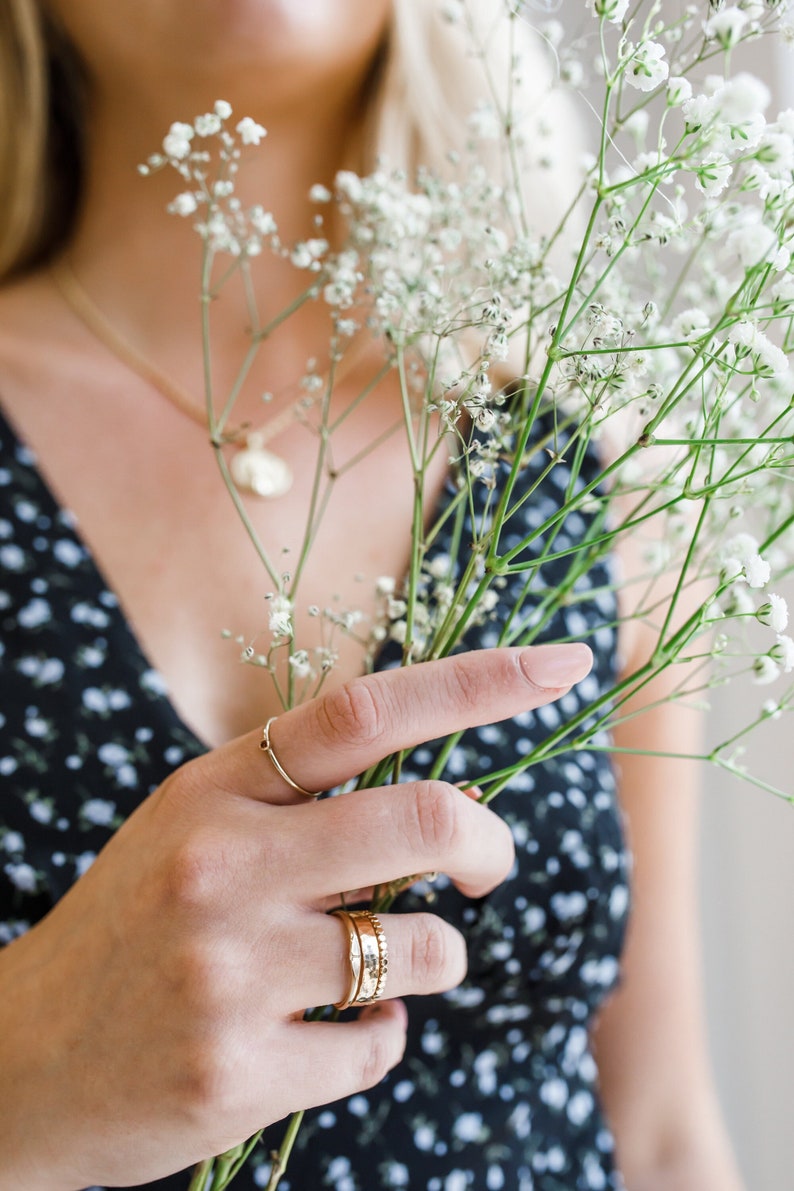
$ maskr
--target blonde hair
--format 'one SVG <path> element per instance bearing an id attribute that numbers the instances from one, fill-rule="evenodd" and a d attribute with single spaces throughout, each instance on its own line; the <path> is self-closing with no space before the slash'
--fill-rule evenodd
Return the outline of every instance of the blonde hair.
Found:
<path id="1" fill-rule="evenodd" d="M 391 33 L 375 99 L 374 150 L 413 177 L 420 164 L 442 174 L 448 173 L 450 152 L 461 154 L 470 138 L 469 117 L 479 107 L 497 108 L 519 121 L 525 144 L 521 188 L 529 225 L 541 235 L 550 233 L 576 193 L 580 182 L 581 122 L 570 96 L 554 84 L 554 63 L 537 32 L 524 17 L 505 18 L 511 0 L 464 0 L 464 4 L 442 4 L 440 0 L 395 0 Z M 478 141 L 476 153 L 496 181 L 515 187 L 520 180 L 512 176 L 503 138 L 496 139 L 491 150 L 487 141 Z M 444 9 L 460 10 L 457 20 L 446 19 Z M 520 96 L 511 85 L 510 76 L 521 78 Z"/>
<path id="2" fill-rule="evenodd" d="M 8 279 L 52 258 L 69 237 L 80 200 L 83 176 L 84 78 L 76 52 L 38 0 L 0 0 L 0 279 Z M 450 150 L 461 150 L 466 142 L 466 120 L 478 101 L 490 100 L 493 79 L 505 81 L 516 62 L 525 79 L 532 80 L 532 90 L 555 109 L 552 119 L 570 134 L 572 122 L 567 116 L 560 125 L 560 94 L 550 91 L 548 61 L 522 20 L 515 21 L 509 39 L 502 15 L 502 5 L 491 0 L 467 0 L 467 12 L 478 39 L 488 46 L 491 80 L 471 49 L 471 43 L 460 26 L 444 19 L 439 0 L 393 0 L 393 18 L 386 46 L 373 77 L 370 94 L 372 163 L 381 154 L 413 176 L 419 164 L 444 173 Z M 569 144 L 556 163 L 545 163 L 542 188 L 543 203 L 532 202 L 532 224 L 542 233 L 574 188 Z"/>

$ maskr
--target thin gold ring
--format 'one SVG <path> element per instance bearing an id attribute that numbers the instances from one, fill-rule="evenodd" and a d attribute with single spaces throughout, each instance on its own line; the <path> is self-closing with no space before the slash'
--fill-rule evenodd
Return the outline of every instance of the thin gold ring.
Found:
<path id="1" fill-rule="evenodd" d="M 270 740 L 270 728 L 276 717 L 269 718 L 262 731 L 262 738 L 259 742 L 258 746 L 260 750 L 267 754 L 272 764 L 281 778 L 293 789 L 300 794 L 313 799 L 319 796 L 319 792 L 313 792 L 306 789 L 293 780 L 286 771 L 276 755 Z"/>
<path id="2" fill-rule="evenodd" d="M 379 918 L 373 912 L 366 910 L 349 911 L 342 909 L 331 911 L 342 923 L 349 946 L 348 954 L 351 973 L 348 991 L 345 997 L 334 1006 L 341 1011 L 355 1005 L 371 1004 L 383 996 L 388 968 L 388 949 L 384 928 Z"/>

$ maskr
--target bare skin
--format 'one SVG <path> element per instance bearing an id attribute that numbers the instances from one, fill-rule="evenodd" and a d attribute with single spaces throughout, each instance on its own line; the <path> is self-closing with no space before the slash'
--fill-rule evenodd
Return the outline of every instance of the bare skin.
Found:
<path id="1" fill-rule="evenodd" d="M 241 738 L 177 770 L 127 821 L 86 874 L 43 921 L 0 955 L 3 1019 L 0 1049 L 4 1077 L 0 1099 L 0 1186 L 39 1191 L 72 1191 L 90 1184 L 126 1185 L 159 1177 L 229 1147 L 289 1111 L 345 1096 L 374 1084 L 401 1058 L 407 1017 L 399 1002 L 347 1025 L 303 1023 L 303 1007 L 342 999 L 349 979 L 339 924 L 325 914 L 344 890 L 357 890 L 414 872 L 443 869 L 467 895 L 482 896 L 506 875 L 513 861 L 512 835 L 500 818 L 453 786 L 436 782 L 409 783 L 313 803 L 291 790 L 256 748 L 256 734 Z M 585 645 L 485 651 L 360 679 L 284 715 L 274 727 L 274 748 L 296 780 L 311 790 L 344 781 L 391 751 L 459 728 L 510 716 L 554 699 L 589 670 L 592 655 Z M 429 993 L 456 986 L 466 972 L 465 944 L 458 932 L 433 914 L 382 916 L 390 948 L 389 996 Z"/>
<path id="2" fill-rule="evenodd" d="M 153 663 L 165 674 L 178 710 L 214 751 L 174 774 L 126 824 L 87 874 L 40 925 L 0 955 L 0 1070 L 13 1076 L 0 1082 L 0 1187 L 66 1191 L 93 1183 L 147 1181 L 222 1149 L 295 1107 L 328 1101 L 373 1084 L 401 1055 L 406 1015 L 397 1002 L 346 1026 L 308 1026 L 296 1020 L 306 1000 L 336 1000 L 345 989 L 339 926 L 323 915 L 341 890 L 431 868 L 446 869 L 467 892 L 482 894 L 504 876 L 513 858 L 509 834 L 495 816 L 448 786 L 407 787 L 315 804 L 295 800 L 256 750 L 252 730 L 280 708 L 258 672 L 235 665 L 219 629 L 253 630 L 263 621 L 263 577 L 214 471 L 205 434 L 95 342 L 61 301 L 44 270 L 0 291 L 0 389 L 4 406 L 64 504 L 77 512 L 82 532 Z M 156 147 L 171 121 L 207 111 L 219 97 L 269 127 L 267 146 L 241 176 L 241 198 L 271 206 L 289 241 L 310 231 L 309 186 L 358 161 L 365 82 L 389 15 L 388 0 L 331 2 L 127 0 L 110 8 L 100 0 L 48 0 L 81 51 L 91 80 L 88 187 L 68 255 L 85 288 L 124 336 L 201 401 L 196 241 L 188 226 L 162 214 L 174 191 L 170 180 L 138 178 L 134 167 Z M 639 759 L 624 766 L 624 795 L 638 849 L 635 916 L 623 987 L 598 1037 L 605 1094 L 634 1191 L 732 1191 L 740 1186 L 716 1120 L 702 1038 L 694 940 L 691 868 L 690 790 L 648 798 L 650 768 Z M 502 650 L 351 685 L 362 658 L 352 646 L 342 656 L 328 700 L 285 714 L 275 727 L 275 744 L 287 769 L 308 788 L 328 786 L 397 746 L 522 711 L 554 698 L 588 669 L 587 650 L 564 649 L 573 669 L 549 688 Z M 356 576 L 401 575 L 409 549 L 410 491 L 405 448 L 394 438 L 339 484 L 305 578 L 305 601 L 365 605 Z M 389 995 L 437 991 L 459 982 L 465 965 L 462 940 L 444 922 L 427 915 L 387 926 L 392 955 Z M 256 422 L 262 388 L 285 394 L 310 355 L 322 355 L 328 326 L 312 306 L 265 347 L 236 413 Z M 300 483 L 285 499 L 250 508 L 268 547 L 293 558 L 306 506 Z M 246 345 L 240 295 L 229 294 L 215 312 L 218 388 L 229 383 Z M 348 459 L 395 419 L 397 393 L 386 385 L 348 424 L 338 450 Z M 258 284 L 263 319 L 281 310 L 296 293 L 292 273 L 275 265 Z M 313 470 L 315 443 L 295 427 L 277 441 L 299 477 Z M 659 989 L 664 989 L 666 1046 L 636 1047 L 637 1030 L 649 1037 L 657 1022 Z M 373 356 L 337 395 L 343 405 L 380 363 Z M 622 644 L 626 662 L 645 660 L 648 644 L 641 635 Z M 681 725 L 654 712 L 658 740 L 673 740 Z M 428 509 L 444 481 L 442 457 L 428 481 Z M 112 1054 L 113 1086 L 100 1080 Z M 659 907 L 669 907 L 664 931 L 658 930 Z M 63 987 L 81 990 L 64 1005 Z"/>

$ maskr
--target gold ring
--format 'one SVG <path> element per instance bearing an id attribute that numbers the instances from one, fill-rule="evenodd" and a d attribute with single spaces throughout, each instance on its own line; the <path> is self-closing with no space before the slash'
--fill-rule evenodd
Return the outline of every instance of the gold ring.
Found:
<path id="1" fill-rule="evenodd" d="M 383 996 L 388 968 L 388 949 L 384 929 L 380 920 L 375 914 L 367 910 L 350 911 L 338 909 L 331 912 L 342 921 L 349 947 L 349 956 L 351 975 L 347 995 L 334 1006 L 342 1011 L 354 1005 L 372 1004 Z"/>
<path id="2" fill-rule="evenodd" d="M 258 746 L 263 752 L 267 754 L 272 764 L 281 778 L 293 789 L 302 795 L 311 798 L 317 798 L 320 792 L 311 792 L 301 786 L 291 778 L 277 758 L 270 740 L 270 729 L 271 725 L 277 717 L 271 717 L 264 726 L 261 739 Z"/>

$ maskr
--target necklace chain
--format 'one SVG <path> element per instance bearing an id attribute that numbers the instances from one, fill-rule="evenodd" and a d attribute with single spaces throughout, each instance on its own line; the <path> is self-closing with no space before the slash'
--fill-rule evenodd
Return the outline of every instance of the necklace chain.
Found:
<path id="1" fill-rule="evenodd" d="M 111 323 L 81 285 L 67 261 L 63 258 L 51 266 L 50 272 L 57 289 L 68 306 L 90 332 L 127 367 L 158 392 L 185 416 L 205 428 L 207 424 L 206 411 L 196 406 L 189 393 L 152 362 L 146 359 Z M 255 433 L 258 444 L 263 444 L 285 428 L 308 399 L 304 394 L 269 421 L 253 430 L 247 425 L 229 429 L 224 435 L 224 441 L 234 442 L 244 440 L 249 433 Z"/>

